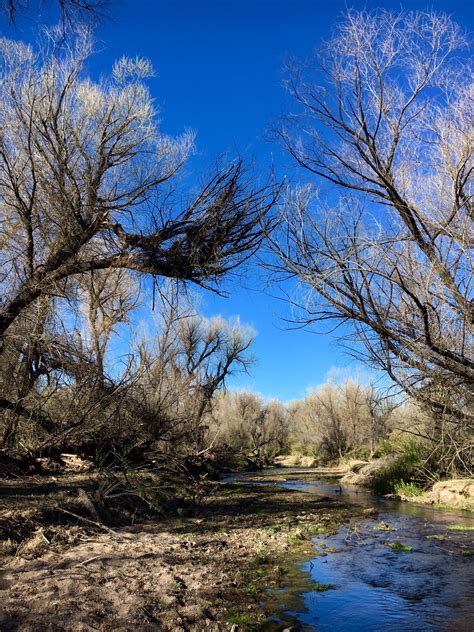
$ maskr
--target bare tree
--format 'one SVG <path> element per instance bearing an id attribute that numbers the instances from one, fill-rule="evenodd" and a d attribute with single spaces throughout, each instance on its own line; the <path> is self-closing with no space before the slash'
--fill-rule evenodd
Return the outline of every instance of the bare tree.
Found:
<path id="1" fill-rule="evenodd" d="M 228 446 L 235 452 L 245 457 L 260 466 L 264 457 L 286 446 L 290 422 L 288 411 L 281 402 L 275 401 L 264 402 L 261 396 L 257 393 L 249 391 L 232 391 L 223 395 L 217 402 L 213 416 L 219 432 L 219 444 Z"/>
<path id="2" fill-rule="evenodd" d="M 91 19 L 96 20 L 105 16 L 112 2 L 111 0 L 55 0 L 53 3 L 46 0 L 0 0 L 0 13 L 7 14 L 10 23 L 14 23 L 19 16 L 31 13 L 37 13 L 46 6 L 57 7 L 60 12 L 62 24 L 65 26 L 72 24 L 74 20 L 78 20 Z"/>
<path id="3" fill-rule="evenodd" d="M 398 13 L 378 10 L 372 13 L 350 11 L 316 61 L 291 68 L 288 86 L 301 108 L 279 131 L 279 136 L 297 163 L 319 183 L 329 185 L 326 193 L 306 184 L 289 192 L 284 212 L 286 222 L 280 238 L 272 241 L 279 260 L 278 266 L 309 290 L 300 304 L 303 322 L 332 319 L 350 323 L 363 350 L 358 356 L 386 372 L 411 395 L 435 410 L 465 423 L 472 423 L 474 368 L 472 351 L 473 317 L 473 270 L 471 257 L 473 216 L 470 193 L 472 169 L 472 129 L 470 119 L 472 88 L 466 72 L 465 39 L 452 19 L 434 12 Z"/>
<path id="4" fill-rule="evenodd" d="M 95 341 L 95 361 L 103 362 L 99 356 L 118 314 L 107 324 L 105 315 L 101 310 L 102 296 L 114 279 L 124 278 L 125 273 L 174 278 L 217 291 L 219 280 L 254 253 L 271 223 L 268 212 L 277 195 L 273 187 L 252 188 L 246 178 L 241 160 L 218 169 L 206 184 L 187 196 L 174 194 L 178 173 L 193 148 L 193 135 L 187 132 L 175 140 L 161 133 L 152 100 L 144 81 L 153 71 L 147 59 L 122 59 L 114 66 L 111 76 L 96 83 L 86 76 L 84 65 L 93 48 L 88 30 L 81 27 L 67 40 L 52 30 L 36 51 L 30 46 L 5 39 L 0 39 L 0 67 L 3 87 L 0 97 L 0 292 L 0 352 L 5 354 L 15 335 L 22 346 L 20 331 L 36 331 L 39 306 L 53 301 L 69 301 L 85 282 L 89 283 L 91 319 L 101 325 Z M 25 413 L 25 406 L 6 386 L 0 398 L 0 407 Z M 69 358 L 64 339 L 62 365 Z M 114 310 L 124 311 L 120 299 Z M 108 319 L 113 311 L 108 300 Z M 2 359 L 2 370 L 9 364 Z M 53 367 L 60 361 L 58 352 Z"/>
<path id="5" fill-rule="evenodd" d="M 106 367 L 106 355 L 108 346 L 112 337 L 117 334 L 118 326 L 130 323 L 130 314 L 137 307 L 139 299 L 139 289 L 136 282 L 127 270 L 121 269 L 108 269 L 110 270 L 94 271 L 82 275 L 77 279 L 79 299 L 79 310 L 83 326 L 81 332 L 75 331 L 73 336 L 79 344 L 79 353 L 88 357 L 96 367 L 99 378 L 105 381 L 107 372 Z"/>
<path id="6" fill-rule="evenodd" d="M 243 178 L 241 162 L 234 163 L 216 174 L 182 211 L 171 207 L 169 198 L 162 199 L 163 184 L 175 176 L 188 157 L 194 139 L 189 132 L 175 140 L 165 136 L 159 131 L 152 100 L 142 79 L 153 72 L 148 61 L 123 59 L 115 65 L 112 78 L 97 85 L 84 76 L 83 65 L 90 53 L 92 44 L 87 33 L 80 31 L 72 43 L 37 54 L 28 46 L 4 39 L 1 43 L 3 89 L 0 104 L 0 162 L 3 224 L 2 286 L 4 298 L 0 328 L 2 335 L 24 309 L 41 295 L 54 293 L 63 281 L 74 275 L 101 269 L 124 268 L 147 274 L 180 278 L 208 287 L 253 252 L 262 240 L 261 221 L 273 200 L 270 190 L 248 191 Z"/>
<path id="7" fill-rule="evenodd" d="M 212 413 L 212 402 L 218 390 L 222 389 L 229 376 L 237 371 L 246 371 L 253 360 L 248 353 L 249 348 L 254 338 L 254 333 L 250 328 L 241 326 L 240 321 L 228 322 L 219 317 L 208 319 L 195 315 L 180 322 L 177 332 L 181 349 L 180 362 L 190 384 L 190 395 L 193 402 L 191 420 L 195 430 L 195 440 L 197 450 L 203 449 L 206 427 L 202 425 L 205 415 Z"/>
<path id="8" fill-rule="evenodd" d="M 301 444 L 305 444 L 322 451 L 331 458 L 342 458 L 348 453 L 362 449 L 371 457 L 378 447 L 382 439 L 386 438 L 391 428 L 391 416 L 397 405 L 396 400 L 377 388 L 372 384 L 363 384 L 349 379 L 341 384 L 330 381 L 309 394 L 305 399 L 293 404 L 292 409 L 294 438 Z"/>
<path id="9" fill-rule="evenodd" d="M 364 394 L 365 396 L 365 404 L 368 410 L 369 424 L 369 430 L 368 434 L 369 442 L 369 458 L 372 458 L 382 440 L 386 438 L 393 424 L 393 416 L 400 404 L 395 398 L 388 396 L 386 392 L 379 390 L 372 383 L 366 387 Z"/>
<path id="10" fill-rule="evenodd" d="M 11 449 L 15 443 L 18 426 L 21 416 L 26 414 L 25 399 L 32 390 L 37 382 L 45 373 L 45 366 L 42 351 L 44 347 L 48 329 L 48 322 L 51 317 L 51 302 L 48 297 L 43 297 L 30 309 L 27 317 L 17 320 L 5 345 L 1 360 L 0 383 L 0 390 L 2 394 L 8 394 L 0 405 L 0 409 L 4 409 L 4 418 L 3 431 L 0 445 Z M 52 427 L 48 420 L 38 417 L 40 425 Z"/>
<path id="11" fill-rule="evenodd" d="M 266 408 L 267 416 L 267 424 L 271 431 L 270 431 L 273 439 L 272 444 L 276 451 L 282 451 L 288 448 L 289 435 L 291 424 L 291 417 L 287 406 L 279 400 L 270 400 L 267 404 Z"/>
<path id="12" fill-rule="evenodd" d="M 138 353 L 132 390 L 134 401 L 140 401 L 152 412 L 146 417 L 151 421 L 143 434 L 152 441 L 172 441 L 175 451 L 182 444 L 188 453 L 198 452 L 208 447 L 208 421 L 213 409 L 217 393 L 223 389 L 229 377 L 237 371 L 246 371 L 252 360 L 248 350 L 254 338 L 253 331 L 236 321 L 228 321 L 217 317 L 208 319 L 198 313 L 189 298 L 183 297 L 168 282 L 160 295 L 160 314 L 154 334 L 144 334 L 136 345 Z"/>
<path id="13" fill-rule="evenodd" d="M 4 415 L 3 447 L 13 448 L 19 428 L 22 446 L 32 451 L 53 448 L 65 442 L 73 443 L 82 434 L 92 436 L 98 429 L 110 426 L 110 411 L 120 409 L 129 375 L 122 375 L 108 356 L 108 346 L 112 338 L 117 336 L 119 326 L 127 324 L 130 312 L 136 305 L 137 289 L 125 270 L 105 270 L 83 275 L 68 285 L 67 299 L 43 297 L 36 303 L 43 308 L 36 313 L 36 327 L 31 331 L 19 329 L 20 320 L 16 321 L 6 339 L 5 350 L 1 357 L 2 394 L 9 395 L 1 407 L 7 409 Z M 38 426 L 35 432 L 31 430 L 31 421 Z"/>

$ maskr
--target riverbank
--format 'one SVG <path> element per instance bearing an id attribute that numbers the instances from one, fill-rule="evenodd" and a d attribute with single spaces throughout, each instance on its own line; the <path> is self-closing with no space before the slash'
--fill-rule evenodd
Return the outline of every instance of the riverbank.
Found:
<path id="1" fill-rule="evenodd" d="M 39 620 L 43 631 L 125 630 L 204 631 L 283 629 L 287 624 L 265 623 L 268 616 L 275 613 L 275 605 L 270 598 L 262 602 L 264 592 L 284 585 L 289 573 L 304 584 L 309 582 L 307 576 L 296 569 L 295 563 L 315 555 L 311 539 L 315 534 L 334 534 L 341 525 L 364 515 L 363 510 L 330 498 L 269 485 L 254 485 L 237 482 L 219 482 L 196 516 L 163 518 L 114 529 L 98 524 L 91 514 L 87 519 L 66 508 L 65 501 L 75 488 L 84 490 L 88 481 L 84 478 L 59 480 L 51 487 L 35 481 L 19 483 L 0 482 L 3 492 L 0 502 L 0 550 L 3 556 L 0 582 L 1 630 L 37 631 Z M 63 508 L 68 524 L 59 524 L 51 519 Z M 14 486 L 13 494 L 5 494 L 5 485 Z"/>
<path id="2" fill-rule="evenodd" d="M 300 480 L 309 480 L 319 477 L 339 479 L 341 485 L 352 485 L 367 489 L 373 488 L 374 479 L 387 470 L 387 479 L 392 475 L 389 469 L 396 460 L 396 456 L 391 455 L 366 461 L 358 460 L 343 460 L 331 466 L 323 467 L 317 467 L 317 461 L 312 457 L 301 457 L 293 455 L 276 458 L 276 465 L 281 468 L 281 474 L 272 478 L 276 482 L 282 482 L 296 477 Z M 429 489 L 424 490 L 414 485 L 399 485 L 396 494 L 390 494 L 390 497 L 403 501 L 436 506 L 442 508 L 460 509 L 465 511 L 474 512 L 474 478 L 453 478 L 434 483 Z M 295 477 L 291 470 L 296 466 L 302 468 Z"/>

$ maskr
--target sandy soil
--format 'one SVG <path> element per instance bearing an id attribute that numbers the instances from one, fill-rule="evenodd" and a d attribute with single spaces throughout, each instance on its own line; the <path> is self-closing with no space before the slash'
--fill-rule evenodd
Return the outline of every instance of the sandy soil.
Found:
<path id="1" fill-rule="evenodd" d="M 68 515 L 69 524 L 61 526 L 46 521 L 45 516 L 58 514 L 44 508 L 61 506 L 65 497 L 78 497 L 74 487 L 87 490 L 87 479 L 57 483 L 46 492 L 38 485 L 0 482 L 0 545 L 4 562 L 0 580 L 0 630 L 42 631 L 141 630 L 185 631 L 274 630 L 279 628 L 264 622 L 273 607 L 263 599 L 266 589 L 280 585 L 295 559 L 309 557 L 312 547 L 310 539 L 313 534 L 332 531 L 355 515 L 358 511 L 334 500 L 270 486 L 220 483 L 198 516 L 149 521 L 143 524 L 107 530 Z M 35 512 L 41 507 L 41 521 Z"/>

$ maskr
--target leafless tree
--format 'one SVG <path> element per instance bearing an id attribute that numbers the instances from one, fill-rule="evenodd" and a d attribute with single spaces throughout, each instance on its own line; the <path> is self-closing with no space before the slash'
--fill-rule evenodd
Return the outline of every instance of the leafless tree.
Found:
<path id="1" fill-rule="evenodd" d="M 434 12 L 398 13 L 379 10 L 371 13 L 350 10 L 317 60 L 291 67 L 288 85 L 301 110 L 288 118 L 277 133 L 292 156 L 321 189 L 308 184 L 289 191 L 283 213 L 286 221 L 279 238 L 272 241 L 284 274 L 299 280 L 309 293 L 299 303 L 305 324 L 330 319 L 350 323 L 361 346 L 352 348 L 366 361 L 386 371 L 405 391 L 440 414 L 449 415 L 459 423 L 471 424 L 474 383 L 472 265 L 473 212 L 470 191 L 472 184 L 472 87 L 469 77 L 465 38 L 451 18 Z"/>
<path id="2" fill-rule="evenodd" d="M 57 7 L 60 12 L 62 22 L 65 27 L 77 20 L 91 19 L 96 20 L 107 15 L 108 10 L 112 4 L 111 0 L 55 0 L 53 3 L 46 0 L 0 0 L 0 13 L 7 14 L 10 23 L 14 23 L 19 16 L 32 13 L 37 13 L 49 5 L 52 8 Z"/>
<path id="3" fill-rule="evenodd" d="M 369 420 L 369 430 L 368 434 L 369 440 L 369 458 L 372 458 L 381 441 L 386 438 L 393 425 L 393 415 L 401 403 L 394 398 L 388 395 L 383 390 L 377 389 L 373 383 L 366 387 L 364 392 L 365 400 L 365 404 L 367 408 Z"/>
<path id="4" fill-rule="evenodd" d="M 93 271 L 80 276 L 77 281 L 79 317 L 78 324 L 82 326 L 80 331 L 76 328 L 74 335 L 78 345 L 80 355 L 87 356 L 96 367 L 99 378 L 104 380 L 107 373 L 107 368 L 106 355 L 108 346 L 112 337 L 117 334 L 119 325 L 130 324 L 130 314 L 137 306 L 139 299 L 139 289 L 134 279 L 126 269 L 110 269 L 99 271 Z"/>
<path id="5" fill-rule="evenodd" d="M 271 429 L 272 443 L 275 451 L 282 451 L 288 448 L 288 442 L 291 423 L 291 417 L 287 406 L 283 403 L 281 401 L 272 399 L 266 404 L 267 420 L 267 426 Z"/>
<path id="6" fill-rule="evenodd" d="M 54 371 L 68 362 L 72 372 L 103 362 L 103 350 L 115 323 L 133 297 L 119 298 L 119 286 L 128 274 L 175 278 L 217 291 L 219 280 L 254 253 L 271 223 L 268 212 L 277 195 L 273 187 L 251 188 L 240 160 L 218 169 L 208 182 L 187 196 L 177 191 L 178 174 L 193 148 L 193 134 L 187 132 L 175 140 L 161 133 L 153 102 L 144 81 L 153 71 L 147 59 L 122 59 L 114 66 L 111 76 L 95 83 L 86 75 L 84 66 L 93 48 L 88 29 L 80 27 L 66 40 L 53 29 L 36 49 L 24 44 L 0 38 L 0 68 L 3 88 L 0 97 L 0 292 L 0 353 L 4 356 L 15 348 L 31 367 L 38 355 L 35 340 L 25 346 L 24 333 L 43 329 L 43 306 L 74 300 L 77 293 L 88 287 L 91 341 L 95 344 L 95 358 L 88 357 L 71 341 L 61 337 L 41 356 L 42 368 L 47 357 Z M 7 374 L 2 381 L 1 407 L 38 420 L 44 418 L 25 408 L 24 394 L 8 388 Z M 107 299 L 107 315 L 102 310 L 104 295 L 115 282 L 115 306 Z M 0 369 L 8 371 L 9 360 L 1 358 Z M 62 324 L 64 334 L 70 333 L 66 319 Z M 74 358 L 83 357 L 76 367 L 72 366 Z"/>
<path id="7" fill-rule="evenodd" d="M 199 314 L 191 302 L 179 294 L 171 284 L 167 282 L 160 296 L 160 306 L 157 330 L 154 334 L 145 334 L 137 345 L 138 353 L 137 374 L 135 399 L 146 402 L 155 413 L 155 429 L 151 437 L 155 440 L 173 438 L 174 448 L 184 441 L 188 452 L 198 452 L 206 447 L 208 423 L 217 393 L 223 389 L 229 377 L 237 371 L 246 371 L 252 361 L 249 349 L 254 337 L 253 331 L 238 321 L 227 321 L 219 317 L 208 319 Z"/>
<path id="8" fill-rule="evenodd" d="M 382 390 L 376 388 L 374 384 L 362 384 L 350 379 L 341 384 L 330 381 L 309 394 L 305 399 L 292 406 L 294 440 L 300 445 L 312 446 L 316 451 L 321 451 L 331 458 L 341 458 L 351 452 L 363 450 L 369 456 L 373 455 L 383 439 L 387 437 L 392 428 L 391 417 L 397 406 L 397 401 Z"/>
<path id="9" fill-rule="evenodd" d="M 42 297 L 30 310 L 27 318 L 18 319 L 13 327 L 12 333 L 6 342 L 1 360 L 0 382 L 1 392 L 4 396 L 0 408 L 4 410 L 4 420 L 2 436 L 0 445 L 10 448 L 14 445 L 20 417 L 26 413 L 25 404 L 25 399 L 32 390 L 37 382 L 44 374 L 45 367 L 42 353 L 48 329 L 48 322 L 51 316 L 51 301 L 46 297 Z M 48 420 L 38 417 L 40 425 L 52 427 Z"/>
<path id="10" fill-rule="evenodd" d="M 31 331 L 18 331 L 18 321 L 14 326 L 14 334 L 6 337 L 6 350 L 2 355 L 2 392 L 9 397 L 5 399 L 3 447 L 13 448 L 19 430 L 19 441 L 23 448 L 32 451 L 51 450 L 61 445 L 85 444 L 100 429 L 109 431 L 112 424 L 120 425 L 120 411 L 130 376 L 125 370 L 122 376 L 108 356 L 107 348 L 111 338 L 117 334 L 116 328 L 127 323 L 128 316 L 137 299 L 133 286 L 125 279 L 126 271 L 110 270 L 82 276 L 77 285 L 72 308 L 67 310 L 58 297 L 51 299 L 43 297 L 38 301 L 44 308 L 37 315 L 37 327 Z M 67 304 L 71 307 L 73 295 L 70 290 Z"/>
<path id="11" fill-rule="evenodd" d="M 61 282 L 75 275 L 93 270 L 125 268 L 146 274 L 174 277 L 208 287 L 254 252 L 262 240 L 261 222 L 273 199 L 270 190 L 249 191 L 243 178 L 241 161 L 220 171 L 196 194 L 185 210 L 176 210 L 167 199 L 161 199 L 162 185 L 175 176 L 188 157 L 194 139 L 189 132 L 176 140 L 165 136 L 159 131 L 152 100 L 142 79 L 153 72 L 148 61 L 141 59 L 122 59 L 115 65 L 111 79 L 95 84 L 84 76 L 83 65 L 92 50 L 88 33 L 80 31 L 73 42 L 38 54 L 28 46 L 4 39 L 1 43 L 3 86 L 0 108 L 1 132 L 0 140 L 2 208 L 3 225 L 2 286 L 4 297 L 0 330 L 2 335 L 28 305 L 42 295 L 54 294 Z"/>
<path id="12" fill-rule="evenodd" d="M 263 398 L 257 393 L 249 391 L 232 391 L 223 395 L 217 402 L 213 416 L 219 432 L 219 444 L 228 446 L 236 453 L 255 461 L 260 466 L 262 458 L 276 452 L 286 445 L 290 423 L 288 411 L 282 403 L 277 401 L 264 402 Z"/>

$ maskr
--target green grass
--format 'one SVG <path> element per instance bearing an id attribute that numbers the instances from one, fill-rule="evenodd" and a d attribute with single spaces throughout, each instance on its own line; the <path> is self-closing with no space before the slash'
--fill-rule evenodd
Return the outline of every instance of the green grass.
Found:
<path id="1" fill-rule="evenodd" d="M 289 544 L 295 544 L 302 541 L 306 539 L 304 535 L 301 531 L 299 531 L 292 533 L 288 534 L 287 539 L 287 540 Z"/>
<path id="2" fill-rule="evenodd" d="M 246 593 L 254 597 L 258 597 L 262 592 L 262 588 L 259 586 L 255 584 L 250 584 L 245 590 Z"/>
<path id="3" fill-rule="evenodd" d="M 318 447 L 314 446 L 310 446 L 301 444 L 297 444 L 291 447 L 290 455 L 295 456 L 304 456 L 317 457 L 321 455 Z"/>
<path id="4" fill-rule="evenodd" d="M 423 488 L 415 483 L 411 482 L 406 482 L 401 480 L 394 483 L 394 493 L 400 496 L 409 498 L 413 498 L 422 495 L 424 492 Z"/>
<path id="5" fill-rule="evenodd" d="M 263 622 L 264 618 L 262 615 L 254 615 L 256 614 L 242 612 L 234 608 L 229 610 L 226 616 L 227 621 L 231 624 L 235 625 L 242 626 L 244 630 L 248 630 L 249 631 L 254 630 L 257 624 Z"/>
<path id="6" fill-rule="evenodd" d="M 336 589 L 336 585 L 331 584 L 316 583 L 312 585 L 312 590 L 318 592 L 325 592 L 331 590 Z"/>
<path id="7" fill-rule="evenodd" d="M 268 548 L 264 546 L 263 546 L 258 549 L 257 553 L 254 558 L 255 563 L 258 565 L 264 564 L 268 564 L 270 561 L 270 553 Z"/>
<path id="8" fill-rule="evenodd" d="M 328 529 L 324 526 L 318 525 L 305 525 L 307 526 L 300 527 L 294 530 L 292 533 L 288 534 L 287 539 L 288 543 L 293 544 L 306 540 L 311 540 L 314 536 L 326 534 Z"/>
<path id="9" fill-rule="evenodd" d="M 467 526 L 455 524 L 453 525 L 449 525 L 448 524 L 447 529 L 455 531 L 474 531 L 474 526 Z"/>
<path id="10" fill-rule="evenodd" d="M 385 523 L 381 522 L 373 527 L 374 530 L 381 531 L 394 531 L 395 529 L 389 525 Z"/>
<path id="11" fill-rule="evenodd" d="M 417 470 L 426 455 L 426 446 L 422 443 L 411 438 L 404 437 L 393 441 L 386 441 L 381 448 L 381 454 L 392 454 L 396 455 L 396 459 L 391 463 L 380 469 L 374 476 L 371 487 L 376 493 L 391 493 L 396 492 L 397 486 L 400 491 L 404 490 L 415 495 L 419 495 L 419 488 L 412 479 L 416 477 Z"/>
<path id="12" fill-rule="evenodd" d="M 404 545 L 400 542 L 389 542 L 385 543 L 385 547 L 386 546 L 397 552 L 409 552 L 413 551 L 413 547 L 412 547 L 408 545 Z"/>

